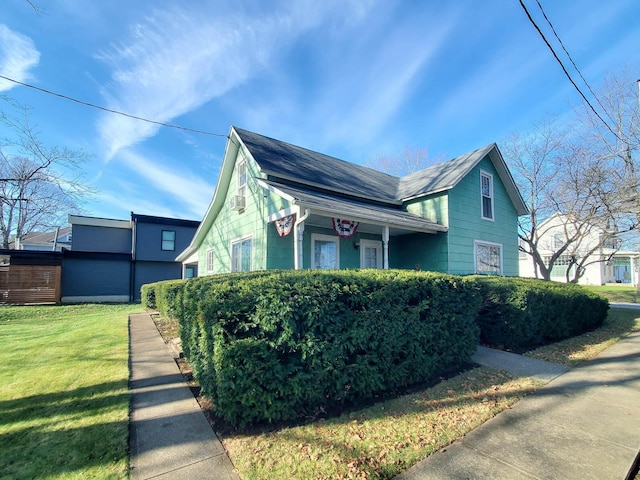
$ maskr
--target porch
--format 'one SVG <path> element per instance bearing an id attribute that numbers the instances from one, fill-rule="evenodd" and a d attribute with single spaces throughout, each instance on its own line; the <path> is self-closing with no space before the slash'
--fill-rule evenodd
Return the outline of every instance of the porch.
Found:
<path id="1" fill-rule="evenodd" d="M 293 263 L 295 269 L 390 268 L 420 268 L 425 253 L 416 250 L 443 250 L 439 248 L 429 248 L 430 243 L 435 245 L 444 241 L 447 227 L 401 209 L 400 205 L 396 208 L 340 198 L 316 192 L 260 180 L 259 185 L 287 200 L 290 206 L 268 216 L 267 223 L 275 223 L 281 237 L 293 236 Z M 414 245 L 414 260 L 409 260 L 406 254 L 409 244 Z"/>

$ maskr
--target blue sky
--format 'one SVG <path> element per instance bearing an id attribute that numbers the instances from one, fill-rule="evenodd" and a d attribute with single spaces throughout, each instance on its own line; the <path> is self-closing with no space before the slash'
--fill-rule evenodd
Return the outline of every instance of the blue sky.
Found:
<path id="1" fill-rule="evenodd" d="M 0 10 L 0 75 L 109 108 L 158 121 L 223 135 L 234 125 L 356 163 L 412 147 L 426 147 L 432 157 L 451 158 L 504 138 L 511 132 L 523 132 L 547 114 L 566 114 L 580 99 L 516 0 L 398 1 L 339 0 L 201 1 L 138 0 L 128 1 L 33 0 L 43 11 L 38 15 L 25 0 L 4 0 Z M 33 107 L 32 115 L 46 144 L 82 148 L 94 156 L 84 167 L 86 181 L 101 192 L 85 205 L 87 215 L 127 219 L 130 212 L 200 220 L 213 196 L 226 139 L 158 126 L 83 106 L 0 79 L 0 93 Z M 585 78 L 596 88 L 605 76 L 627 67 L 640 73 L 640 3 L 636 0 L 585 0 L 563 1 L 539 0 Z M 544 21 L 534 0 L 524 1 L 541 27 Z M 0 138 L 11 133 L 0 129 Z"/>

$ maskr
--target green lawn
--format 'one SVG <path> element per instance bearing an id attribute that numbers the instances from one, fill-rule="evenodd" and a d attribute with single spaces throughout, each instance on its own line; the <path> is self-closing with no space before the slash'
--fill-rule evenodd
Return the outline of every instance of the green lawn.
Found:
<path id="1" fill-rule="evenodd" d="M 584 288 L 596 293 L 597 293 L 613 302 L 634 303 L 639 303 L 640 299 L 640 295 L 638 295 L 637 290 L 634 286 L 622 285 L 608 285 L 604 286 L 584 286 Z"/>
<path id="2" fill-rule="evenodd" d="M 128 477 L 128 424 L 129 402 L 128 379 L 128 313 L 142 310 L 140 305 L 91 305 L 0 307 L 0 453 L 0 479 L 96 479 Z"/>
<path id="3" fill-rule="evenodd" d="M 634 309 L 618 308 L 611 308 L 603 325 L 599 328 L 581 335 L 538 348 L 526 353 L 526 355 L 544 360 L 562 364 L 569 367 L 574 367 L 594 357 L 617 342 L 625 336 L 634 331 L 640 330 L 640 312 Z"/>

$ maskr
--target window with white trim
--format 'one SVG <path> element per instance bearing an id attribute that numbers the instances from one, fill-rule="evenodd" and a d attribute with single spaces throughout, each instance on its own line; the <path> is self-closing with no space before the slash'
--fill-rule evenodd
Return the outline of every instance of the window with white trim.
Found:
<path id="1" fill-rule="evenodd" d="M 214 250 L 215 249 L 211 248 L 206 251 L 206 271 L 209 275 L 210 274 L 214 272 L 215 262 L 215 257 Z"/>
<path id="2" fill-rule="evenodd" d="M 361 239 L 359 243 L 360 255 L 360 268 L 369 268 L 382 269 L 382 242 L 370 240 Z"/>
<path id="3" fill-rule="evenodd" d="M 486 242 L 476 241 L 474 242 L 475 250 L 475 270 L 477 274 L 487 274 L 502 275 L 502 245 Z"/>
<path id="4" fill-rule="evenodd" d="M 490 174 L 485 172 L 481 172 L 481 198 L 482 218 L 488 220 L 494 220 L 494 208 L 493 185 L 493 176 Z"/>
<path id="5" fill-rule="evenodd" d="M 237 167 L 237 185 L 236 194 L 241 197 L 245 197 L 246 193 L 247 177 L 247 161 L 243 158 L 238 162 Z"/>
<path id="6" fill-rule="evenodd" d="M 232 242 L 231 247 L 231 272 L 240 272 L 251 271 L 252 267 L 252 238 L 248 237 Z"/>
<path id="7" fill-rule="evenodd" d="M 339 237 L 319 234 L 312 234 L 312 269 L 339 269 Z"/>

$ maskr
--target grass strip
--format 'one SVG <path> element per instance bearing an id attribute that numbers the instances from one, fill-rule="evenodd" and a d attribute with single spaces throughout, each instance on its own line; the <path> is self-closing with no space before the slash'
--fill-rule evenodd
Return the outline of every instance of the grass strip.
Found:
<path id="1" fill-rule="evenodd" d="M 583 286 L 584 289 L 591 291 L 609 299 L 610 302 L 631 303 L 638 303 L 640 300 L 640 296 L 636 287 L 631 285 L 605 285 L 601 286 Z"/>
<path id="2" fill-rule="evenodd" d="M 422 391 L 390 400 L 334 418 L 316 421 L 307 425 L 289 427 L 266 433 L 226 436 L 222 441 L 243 480 L 270 478 L 321 479 L 345 479 L 349 478 L 380 479 L 392 478 L 435 451 L 451 443 L 510 406 L 539 385 L 529 378 L 514 378 L 506 373 L 483 367 L 465 372 Z"/>
<path id="3" fill-rule="evenodd" d="M 552 344 L 540 347 L 525 354 L 532 357 L 564 365 L 570 367 L 574 367 L 586 361 L 594 358 L 600 353 L 633 331 L 640 329 L 640 310 L 620 308 L 611 308 L 603 325 L 596 330 Z"/>
<path id="4" fill-rule="evenodd" d="M 128 424 L 129 402 L 128 379 L 128 313 L 141 310 L 140 305 L 91 305 L 0 307 L 0 379 L 0 478 L 5 479 L 87 479 L 128 478 Z"/>

